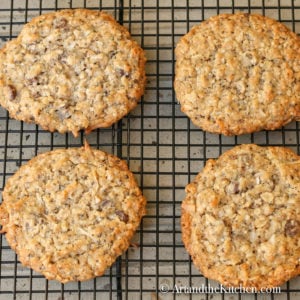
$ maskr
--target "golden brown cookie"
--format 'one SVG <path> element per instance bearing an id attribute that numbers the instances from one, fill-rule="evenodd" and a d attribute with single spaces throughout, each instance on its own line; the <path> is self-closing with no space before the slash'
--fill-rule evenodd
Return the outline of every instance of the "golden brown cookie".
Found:
<path id="1" fill-rule="evenodd" d="M 300 273 L 300 157 L 290 150 L 282 147 L 261 147 L 254 145 L 240 145 L 226 152 L 216 160 L 209 160 L 204 168 L 186 188 L 187 195 L 182 204 L 182 214 L 181 221 L 183 240 L 185 246 L 192 258 L 195 266 L 199 268 L 204 276 L 218 281 L 227 287 L 249 287 L 257 289 L 278 286 Z"/>
<path id="2" fill-rule="evenodd" d="M 207 131 L 227 135 L 236 135 L 255 132 L 261 130 L 273 130 L 282 126 L 293 120 L 300 119 L 300 39 L 284 25 L 265 16 L 239 13 L 237 14 L 222 14 L 211 18 L 194 27 L 191 31 L 181 38 L 176 48 L 176 73 L 174 85 L 177 97 L 181 105 L 181 109 L 192 121 L 196 125 Z"/>
<path id="3" fill-rule="evenodd" d="M 125 162 L 114 156 L 105 153 L 99 150 L 93 150 L 87 144 L 85 147 L 54 150 L 37 156 L 21 167 L 7 182 L 3 192 L 3 202 L 0 208 L 0 222 L 2 229 L 11 248 L 15 250 L 21 263 L 41 273 L 48 279 L 55 279 L 63 283 L 70 281 L 84 281 L 103 274 L 126 249 L 145 212 L 146 201 L 137 185 L 133 175 L 129 170 Z"/>
<path id="4" fill-rule="evenodd" d="M 64 133 L 70 131 L 77 137 L 79 130 L 84 129 L 88 132 L 98 127 L 108 127 L 120 119 L 136 106 L 144 91 L 145 79 L 145 59 L 144 52 L 140 47 L 131 37 L 127 29 L 116 22 L 113 17 L 104 12 L 84 9 L 67 9 L 38 16 L 25 25 L 17 39 L 8 42 L 0 52 L 0 104 L 9 111 L 11 117 L 20 120 L 37 123 L 46 130 Z"/>

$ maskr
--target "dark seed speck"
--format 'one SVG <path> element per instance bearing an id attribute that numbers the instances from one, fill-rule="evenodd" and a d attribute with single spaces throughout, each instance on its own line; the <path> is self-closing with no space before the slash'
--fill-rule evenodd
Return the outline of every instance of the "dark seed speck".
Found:
<path id="1" fill-rule="evenodd" d="M 292 219 L 288 219 L 285 225 L 284 231 L 285 229 L 285 235 L 291 237 L 293 237 L 299 234 L 300 232 L 300 222 L 296 220 Z"/>
<path id="2" fill-rule="evenodd" d="M 120 210 L 118 210 L 117 209 L 116 214 L 119 218 L 119 219 L 125 223 L 127 223 L 129 219 L 129 216 L 127 214 Z"/>

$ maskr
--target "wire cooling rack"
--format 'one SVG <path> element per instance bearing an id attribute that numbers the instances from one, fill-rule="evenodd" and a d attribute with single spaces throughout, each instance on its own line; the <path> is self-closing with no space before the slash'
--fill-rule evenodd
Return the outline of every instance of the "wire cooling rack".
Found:
<path id="1" fill-rule="evenodd" d="M 186 116 L 181 113 L 172 86 L 174 75 L 174 48 L 179 38 L 189 30 L 192 26 L 213 15 L 241 11 L 263 14 L 281 21 L 294 31 L 300 34 L 300 0 L 244 0 L 238 1 L 216 0 L 212 1 L 198 0 L 118 0 L 93 1 L 71 0 L 67 1 L 53 0 L 0 0 L 0 45 L 17 36 L 23 25 L 34 16 L 63 8 L 87 7 L 93 9 L 102 9 L 108 11 L 121 23 L 129 29 L 133 36 L 147 52 L 147 86 L 145 94 L 140 104 L 133 112 L 111 128 L 96 130 L 86 137 L 91 145 L 117 155 L 126 160 L 134 173 L 148 201 L 148 210 L 136 234 L 128 251 L 101 277 L 83 283 L 70 283 L 63 285 L 55 281 L 48 281 L 41 275 L 21 265 L 3 236 L 0 241 L 0 300 L 19 299 L 84 299 L 148 299 L 253 300 L 300 300 L 300 278 L 296 278 L 281 287 L 281 293 L 257 294 L 235 293 L 229 294 L 222 291 L 211 293 L 195 293 L 187 287 L 219 287 L 217 283 L 206 279 L 195 269 L 182 244 L 180 228 L 180 206 L 185 194 L 184 188 L 202 168 L 208 158 L 213 158 L 236 145 L 243 143 L 256 143 L 260 145 L 283 145 L 291 148 L 299 154 L 299 125 L 294 122 L 279 130 L 235 137 L 226 137 L 203 132 L 193 126 Z M 3 190 L 6 181 L 20 166 L 37 154 L 57 148 L 77 147 L 82 145 L 85 137 L 83 133 L 76 139 L 71 135 L 46 132 L 39 127 L 10 119 L 6 111 L 0 108 L 0 186 Z M 175 288 L 186 287 L 180 294 Z"/>

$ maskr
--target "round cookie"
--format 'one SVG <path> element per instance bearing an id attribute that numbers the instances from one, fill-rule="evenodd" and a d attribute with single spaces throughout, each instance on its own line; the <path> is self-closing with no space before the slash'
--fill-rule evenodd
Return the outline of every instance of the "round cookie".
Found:
<path id="1" fill-rule="evenodd" d="M 300 273 L 300 167 L 300 157 L 289 149 L 277 147 L 261 147 L 254 145 L 240 145 L 226 152 L 216 160 L 209 160 L 204 168 L 186 188 L 186 197 L 182 204 L 182 214 L 181 221 L 183 242 L 195 265 L 206 277 L 218 281 L 224 285 L 230 287 L 264 288 L 277 286 L 281 284 Z"/>
<path id="2" fill-rule="evenodd" d="M 145 79 L 145 59 L 144 52 L 140 47 L 131 37 L 127 29 L 116 22 L 113 17 L 104 12 L 84 9 L 67 9 L 38 16 L 25 25 L 17 39 L 8 42 L 0 52 L 0 104 L 9 111 L 11 117 L 16 119 L 38 124 L 46 130 L 64 133 L 70 131 L 77 137 L 79 130 L 84 129 L 88 132 L 94 129 L 102 127 L 108 127 L 119 120 L 135 107 L 144 91 Z"/>
<path id="3" fill-rule="evenodd" d="M 212 17 L 191 29 L 186 35 L 181 38 L 176 47 L 176 72 L 174 86 L 182 110 L 192 121 L 196 125 L 207 131 L 227 135 L 238 135 L 263 130 L 273 130 L 282 126 L 293 120 L 300 119 L 300 39 L 284 25 L 272 19 L 259 15 L 239 14 L 223 14 Z"/>
<path id="4" fill-rule="evenodd" d="M 92 150 L 87 144 L 85 147 L 54 150 L 37 156 L 21 167 L 7 182 L 3 192 L 3 202 L 0 208 L 0 222 L 2 226 L 2 233 L 6 233 L 6 238 L 11 248 L 15 250 L 21 263 L 41 273 L 48 279 L 55 279 L 63 283 L 70 281 L 84 281 L 102 275 L 128 247 L 131 239 L 145 212 L 146 201 L 137 185 L 133 175 L 129 170 L 125 162 L 114 156 L 105 153 L 99 150 Z"/>

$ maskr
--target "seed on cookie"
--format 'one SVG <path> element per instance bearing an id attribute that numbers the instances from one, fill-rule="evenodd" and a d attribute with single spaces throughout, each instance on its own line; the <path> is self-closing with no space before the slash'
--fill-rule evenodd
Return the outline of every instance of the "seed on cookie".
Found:
<path id="1" fill-rule="evenodd" d="M 143 50 L 131 37 L 127 29 L 119 24 L 113 17 L 102 11 L 96 11 L 84 9 L 67 9 L 38 16 L 25 25 L 16 39 L 8 42 L 0 52 L 0 104 L 9 111 L 11 117 L 22 121 L 33 122 L 50 131 L 57 131 L 61 133 L 70 132 L 77 136 L 79 131 L 83 129 L 89 132 L 93 129 L 110 126 L 122 118 L 130 111 L 135 108 L 144 92 L 145 82 L 145 55 Z"/>
<path id="2" fill-rule="evenodd" d="M 182 110 L 192 121 L 195 125 L 207 131 L 227 135 L 238 135 L 263 130 L 273 130 L 300 118 L 300 40 L 298 36 L 281 23 L 261 15 L 237 13 L 238 14 L 223 14 L 212 17 L 196 26 L 180 39 L 175 50 L 176 60 L 174 88 Z"/>
<path id="3" fill-rule="evenodd" d="M 11 248 L 15 250 L 21 263 L 41 273 L 48 279 L 54 279 L 62 282 L 87 280 L 102 275 L 128 247 L 131 239 L 145 212 L 145 200 L 132 174 L 129 170 L 125 162 L 116 157 L 97 150 L 91 149 L 86 143 L 85 147 L 79 148 L 60 149 L 38 155 L 23 166 L 7 181 L 3 193 L 3 201 L 0 207 L 0 222 L 2 229 Z"/>
<path id="4" fill-rule="evenodd" d="M 16 88 L 12 85 L 10 84 L 5 87 L 6 91 L 7 98 L 11 101 L 14 101 L 16 97 L 17 93 Z"/>
<path id="5" fill-rule="evenodd" d="M 299 244 L 300 232 L 300 157 L 290 150 L 282 147 L 261 147 L 254 145 L 240 145 L 226 152 L 215 160 L 209 160 L 204 168 L 186 188 L 186 197 L 183 201 L 181 221 L 183 242 L 194 263 L 206 277 L 216 280 L 226 286 L 261 288 L 272 287 L 280 285 L 291 278 L 300 274 L 300 248 Z"/>
<path id="6" fill-rule="evenodd" d="M 291 237 L 296 236 L 300 234 L 300 222 L 298 220 L 292 219 L 288 219 L 285 225 L 285 233 L 286 235 Z"/>

